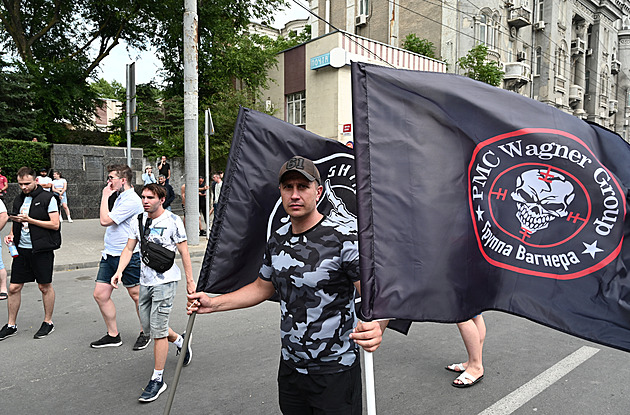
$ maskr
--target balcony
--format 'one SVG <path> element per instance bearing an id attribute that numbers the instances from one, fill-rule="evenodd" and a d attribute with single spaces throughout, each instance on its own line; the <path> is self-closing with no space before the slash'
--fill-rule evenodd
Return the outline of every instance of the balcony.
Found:
<path id="1" fill-rule="evenodd" d="M 509 12 L 508 21 L 508 25 L 513 27 L 520 28 L 531 24 L 531 12 L 523 7 L 516 8 L 512 8 Z"/>
<path id="2" fill-rule="evenodd" d="M 527 84 L 531 79 L 531 70 L 530 65 L 524 62 L 508 62 L 503 64 L 505 74 L 504 75 L 504 80 L 506 88 L 512 90 L 516 90 L 521 87 Z"/>
<path id="3" fill-rule="evenodd" d="M 614 74 L 618 74 L 620 71 L 621 62 L 617 60 L 612 60 L 611 63 L 611 73 Z"/>
<path id="4" fill-rule="evenodd" d="M 580 38 L 576 38 L 571 41 L 571 54 L 572 56 L 582 54 L 584 54 L 586 50 L 586 42 Z"/>
<path id="5" fill-rule="evenodd" d="M 570 85 L 569 92 L 569 100 L 571 103 L 583 101 L 584 97 L 584 88 L 578 85 L 573 84 L 575 85 Z"/>
<path id="6" fill-rule="evenodd" d="M 616 100 L 609 100 L 608 102 L 608 106 L 609 116 L 611 116 L 616 113 L 618 112 L 618 101 Z"/>

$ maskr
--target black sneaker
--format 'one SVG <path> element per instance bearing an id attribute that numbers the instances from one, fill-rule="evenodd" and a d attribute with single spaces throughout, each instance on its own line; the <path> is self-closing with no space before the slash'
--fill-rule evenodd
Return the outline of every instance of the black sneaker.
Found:
<path id="1" fill-rule="evenodd" d="M 12 336 L 14 336 L 17 332 L 17 327 L 9 327 L 8 324 L 5 324 L 0 331 L 0 341 Z"/>
<path id="2" fill-rule="evenodd" d="M 189 340 L 187 351 L 184 359 L 183 366 L 188 366 L 190 363 L 192 359 L 192 334 L 190 340 L 190 342 Z M 182 349 L 178 347 L 178 349 L 176 355 L 180 354 Z M 183 339 L 185 340 L 186 333 L 185 330 L 182 334 Z"/>
<path id="3" fill-rule="evenodd" d="M 98 340 L 91 343 L 90 346 L 93 348 L 116 347 L 122 345 L 122 341 L 119 333 L 118 335 L 114 337 L 107 334 Z"/>
<path id="4" fill-rule="evenodd" d="M 150 343 L 151 342 L 151 338 L 149 335 L 145 335 L 143 331 L 141 331 L 133 347 L 133 350 L 136 351 L 145 349 Z"/>
<path id="5" fill-rule="evenodd" d="M 54 331 L 54 324 L 52 323 L 42 322 L 42 324 L 40 328 L 34 336 L 35 339 L 39 339 L 43 338 L 47 336 Z"/>
<path id="6" fill-rule="evenodd" d="M 148 384 L 139 398 L 139 402 L 151 402 L 157 399 L 161 393 L 167 389 L 167 385 L 164 381 L 159 382 L 155 380 L 150 380 Z"/>

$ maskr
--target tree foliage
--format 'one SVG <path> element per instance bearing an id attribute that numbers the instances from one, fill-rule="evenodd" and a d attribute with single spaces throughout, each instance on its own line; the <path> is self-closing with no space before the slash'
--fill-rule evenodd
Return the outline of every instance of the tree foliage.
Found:
<path id="1" fill-rule="evenodd" d="M 26 140 L 30 140 L 38 135 L 35 130 L 35 126 L 39 111 L 34 111 L 31 106 L 31 102 L 36 98 L 33 89 L 33 79 L 29 74 L 18 71 L 12 70 L 0 55 L 0 138 Z"/>
<path id="2" fill-rule="evenodd" d="M 407 50 L 416 53 L 426 56 L 426 57 L 435 58 L 435 47 L 433 43 L 426 39 L 419 39 L 415 33 L 412 33 L 407 35 L 403 41 L 402 47 Z"/>
<path id="3" fill-rule="evenodd" d="M 495 86 L 499 86 L 503 80 L 504 72 L 500 68 L 497 62 L 487 60 L 488 50 L 486 46 L 481 43 L 470 50 L 466 55 L 458 60 L 458 66 L 464 71 L 464 75 L 473 79 Z"/>

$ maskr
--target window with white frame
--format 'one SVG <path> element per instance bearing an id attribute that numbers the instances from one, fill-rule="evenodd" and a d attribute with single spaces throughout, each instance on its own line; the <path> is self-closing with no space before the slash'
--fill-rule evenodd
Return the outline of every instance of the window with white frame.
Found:
<path id="1" fill-rule="evenodd" d="M 286 119 L 289 123 L 300 126 L 305 126 L 306 122 L 306 106 L 305 91 L 301 91 L 299 92 L 286 95 L 287 108 Z"/>
<path id="2" fill-rule="evenodd" d="M 358 4 L 357 5 L 357 15 L 368 15 L 368 0 L 357 0 Z"/>
<path id="3" fill-rule="evenodd" d="M 543 21 L 544 19 L 544 0 L 538 0 L 537 3 L 537 21 Z"/>
<path id="4" fill-rule="evenodd" d="M 543 48 L 540 47 L 536 48 L 535 53 L 534 60 L 535 58 L 534 67 L 534 76 L 538 76 L 541 74 L 542 62 L 542 49 Z"/>
<path id="5" fill-rule="evenodd" d="M 484 9 L 476 18 L 476 39 L 477 43 L 484 44 L 490 49 L 495 49 L 498 42 L 498 34 L 499 26 L 498 24 L 499 16 L 492 16 L 490 9 Z"/>

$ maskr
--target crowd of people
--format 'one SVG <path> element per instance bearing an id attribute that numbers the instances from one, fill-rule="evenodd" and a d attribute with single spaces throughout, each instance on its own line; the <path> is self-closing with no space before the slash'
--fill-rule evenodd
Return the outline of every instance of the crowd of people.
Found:
<path id="1" fill-rule="evenodd" d="M 184 367 L 192 361 L 192 341 L 184 351 L 187 332 L 177 333 L 169 325 L 170 314 L 179 307 L 189 313 L 205 314 L 255 306 L 276 294 L 280 301 L 281 358 L 277 377 L 280 408 L 283 414 L 323 413 L 362 414 L 362 391 L 359 349 L 374 351 L 380 346 L 388 321 L 360 322 L 355 311 L 355 297 L 361 293 L 357 231 L 319 212 L 316 205 L 324 193 L 320 174 L 313 161 L 295 155 L 280 167 L 278 178 L 279 194 L 290 221 L 274 232 L 268 240 L 260 270 L 254 282 L 228 294 L 213 297 L 196 289 L 183 220 L 170 211 L 170 168 L 164 156 L 158 168 L 160 174 L 156 183 L 150 168 L 145 169 L 141 194 L 134 191 L 132 169 L 126 165 L 108 165 L 107 183 L 102 192 L 99 213 L 100 224 L 105 228 L 104 245 L 95 281 L 93 296 L 105 323 L 106 333 L 89 345 L 93 348 L 117 347 L 123 344 L 116 322 L 116 308 L 111 297 L 114 289 L 124 286 L 136 309 L 141 329 L 132 350 L 142 350 L 153 342 L 153 371 L 139 398 L 139 402 L 153 402 L 165 391 L 164 369 L 170 343 L 174 344 L 178 354 L 185 353 Z M 42 169 L 38 177 L 32 168 L 23 167 L 16 174 L 21 193 L 10 203 L 9 213 L 0 198 L 0 230 L 10 218 L 12 225 L 4 243 L 16 247 L 8 290 L 4 267 L 0 261 L 0 292 L 8 302 L 8 321 L 0 331 L 0 341 L 18 334 L 17 318 L 24 283 L 37 282 L 42 296 L 44 319 L 34 338 L 44 338 L 54 331 L 53 314 L 55 294 L 52 284 L 54 251 L 61 246 L 60 207 L 64 207 L 70 222 L 67 199 L 62 198 L 68 186 L 56 170 L 51 181 Z M 465 362 L 448 365 L 446 369 L 460 374 L 451 385 L 461 388 L 473 386 L 483 378 L 482 351 L 486 330 L 482 315 L 457 324 L 469 356 Z M 222 173 L 214 173 L 212 186 L 199 177 L 199 200 L 204 212 L 206 198 L 211 197 L 212 210 L 216 209 L 222 185 Z M 174 261 L 176 250 L 181 256 L 186 284 L 187 304 L 175 305 L 174 300 L 182 272 Z"/>

